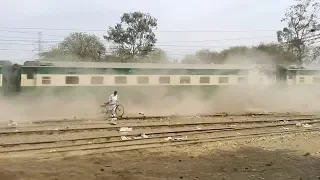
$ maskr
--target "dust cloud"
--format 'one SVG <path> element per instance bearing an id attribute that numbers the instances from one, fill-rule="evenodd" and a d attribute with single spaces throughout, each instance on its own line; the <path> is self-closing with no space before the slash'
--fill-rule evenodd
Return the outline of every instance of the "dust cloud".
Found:
<path id="1" fill-rule="evenodd" d="M 271 85 L 261 84 L 259 85 L 239 85 L 223 86 L 215 90 L 209 88 L 205 91 L 198 88 L 183 88 L 179 91 L 171 92 L 170 87 L 160 87 L 152 88 L 147 86 L 143 87 L 137 87 L 133 90 L 126 87 L 115 89 L 109 87 L 98 92 L 89 89 L 84 92 L 81 87 L 58 93 L 48 90 L 40 94 L 35 92 L 23 93 L 16 97 L 8 99 L 1 97 L 0 102 L 1 124 L 10 120 L 18 122 L 26 122 L 36 120 L 70 119 L 77 118 L 93 118 L 98 117 L 96 113 L 99 105 L 106 101 L 113 90 L 117 90 L 119 94 L 119 101 L 125 108 L 125 112 L 124 116 L 138 116 L 139 111 L 143 113 L 147 116 L 156 115 L 190 115 L 218 113 L 225 112 L 229 113 L 262 112 L 290 112 L 311 113 L 319 111 L 320 107 L 320 86 L 296 86 L 278 87 L 273 84 Z M 240 59 L 247 59 L 249 64 L 254 62 L 251 57 L 245 56 L 234 56 L 227 59 L 226 63 L 230 63 Z M 259 63 L 268 62 L 273 62 L 265 55 L 260 55 Z"/>
<path id="2" fill-rule="evenodd" d="M 223 112 L 232 113 L 259 112 L 291 112 L 310 113 L 319 111 L 320 105 L 320 87 L 291 87 L 280 89 L 274 86 L 263 85 L 265 86 L 259 86 L 233 87 L 231 86 L 220 89 L 205 98 L 201 97 L 197 92 L 192 91 L 181 93 L 179 98 L 173 95 L 165 97 L 152 91 L 144 90 L 145 97 L 143 101 L 137 101 L 132 97 L 125 100 L 121 101 L 121 89 L 119 93 L 120 103 L 124 105 L 125 109 L 125 115 L 130 116 L 137 116 L 139 112 L 149 115 L 192 115 L 212 113 L 219 113 Z M 96 117 L 96 110 L 103 101 L 108 98 L 109 94 L 97 98 L 96 94 L 87 93 L 84 95 L 77 95 L 76 90 L 62 95 L 46 95 L 34 99 L 23 95 L 17 98 L 9 100 L 1 99 L 0 104 L 1 122 L 6 122 L 13 120 L 18 122 L 36 120 L 43 120 L 82 118 L 92 118 Z M 161 89 L 165 93 L 165 87 Z M 126 94 L 126 97 L 130 97 L 130 94 Z"/>

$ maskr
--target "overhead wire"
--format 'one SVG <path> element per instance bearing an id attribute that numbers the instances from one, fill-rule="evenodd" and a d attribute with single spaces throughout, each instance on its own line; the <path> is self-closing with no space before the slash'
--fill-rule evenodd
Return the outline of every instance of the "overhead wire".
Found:
<path id="1" fill-rule="evenodd" d="M 12 30 L 0 29 L 0 32 L 5 32 L 14 33 L 29 34 L 38 35 L 38 32 L 30 31 L 18 31 Z M 43 34 L 43 35 L 55 37 L 66 37 L 61 35 L 46 34 L 47 33 Z"/>
<path id="2" fill-rule="evenodd" d="M 167 44 L 170 43 L 175 43 L 173 42 L 180 43 L 188 43 L 193 42 L 197 43 L 204 42 L 209 42 L 228 41 L 234 40 L 251 39 L 256 39 L 260 38 L 271 37 L 272 36 L 257 36 L 255 37 L 242 37 L 236 38 L 220 39 L 206 40 L 186 41 L 181 41 L 161 42 L 161 41 L 156 44 L 156 46 L 162 48 L 166 50 L 166 52 L 169 47 L 175 47 L 176 50 L 183 50 L 180 47 L 185 47 L 185 49 L 184 50 L 189 50 L 187 51 L 194 50 L 190 48 L 214 48 L 226 47 L 230 45 L 221 46 L 213 45 L 199 46 L 201 45 L 191 45 Z M 15 43 L 18 45 L 28 45 L 26 46 L 33 45 L 33 44 L 24 43 L 25 42 L 34 43 L 38 43 L 38 40 L 34 39 L 35 40 L 25 39 L 0 39 L 0 44 L 10 44 L 14 45 Z M 57 43 L 61 42 L 61 40 L 57 40 L 51 39 L 49 40 L 43 40 L 40 42 L 47 45 L 50 44 Z M 7 38 L 17 38 L 11 36 Z M 115 48 L 109 47 L 107 48 L 112 49 L 114 49 Z M 55 45 L 48 45 L 53 47 Z M 160 44 L 162 43 L 168 43 L 166 44 Z M 184 51 L 179 51 L 182 52 L 184 53 Z M 24 42 L 23 43 L 19 43 L 22 42 Z M 197 50 L 197 49 L 193 49 L 195 50 Z M 4 37 L 6 36 L 1 36 Z M 2 42 L 4 41 L 5 43 Z M 179 48 L 177 49 L 178 46 Z M 188 48 L 190 49 L 186 49 L 187 48 Z"/>
<path id="3" fill-rule="evenodd" d="M 32 38 L 28 37 L 14 36 L 0 36 L 0 38 L 4 38 L 7 39 L 7 38 L 11 39 L 26 40 L 31 40 L 38 41 L 38 38 L 36 37 Z M 45 40 L 56 41 L 61 41 L 58 39 L 47 39 Z"/>
<path id="4" fill-rule="evenodd" d="M 154 30 L 154 32 L 176 33 L 204 33 L 223 32 L 264 32 L 275 32 L 278 30 L 265 29 L 261 29 L 263 30 Z M 89 29 L 71 28 L 45 28 L 37 27 L 39 28 L 20 27 L 0 27 L 0 29 L 19 30 L 34 30 L 40 31 L 38 30 L 49 31 L 88 31 L 86 32 L 94 31 L 99 32 L 97 31 L 102 31 L 107 32 L 109 28 L 110 27 L 108 27 L 104 29 Z"/>
<path id="5" fill-rule="evenodd" d="M 109 28 L 103 29 L 88 29 L 64 28 L 38 28 L 18 27 L 0 27 L 0 31 L 18 33 L 32 34 L 37 35 L 39 31 L 66 31 L 85 32 L 107 32 Z M 221 32 L 230 33 L 249 32 L 275 32 L 275 30 L 154 30 L 154 32 L 163 33 L 223 33 Z M 66 36 L 43 33 L 44 36 L 60 37 L 64 37 Z M 25 31 L 20 31 L 23 30 Z"/>
<path id="6" fill-rule="evenodd" d="M 242 37 L 232 38 L 216 39 L 198 40 L 179 41 L 157 41 L 157 43 L 190 43 L 197 42 L 195 43 L 202 42 L 212 42 L 225 41 L 238 40 L 255 39 L 268 38 L 273 37 L 275 36 L 254 36 L 252 37 Z M 17 40 L 12 40 L 14 41 L 18 41 L 18 40 L 24 41 L 28 41 L 32 40 L 37 41 L 39 40 L 36 38 L 28 38 L 20 37 L 4 36 L 0 36 L 0 37 L 4 38 L 8 38 L 19 39 Z M 46 39 L 45 41 L 60 41 L 62 40 L 54 39 Z M 10 39 L 6 40 L 9 41 L 9 40 Z"/>
<path id="7" fill-rule="evenodd" d="M 212 47 L 212 48 L 216 47 L 220 47 L 222 46 L 212 45 L 190 45 L 172 44 L 156 44 L 157 47 L 194 47 L 208 48 Z M 1 45 L 2 41 L 7 42 L 31 42 L 36 43 L 39 41 L 35 41 L 26 39 L 0 39 L 0 43 Z M 317 35 L 306 37 L 303 40 L 307 41 L 316 40 L 320 38 L 320 34 L 317 34 Z M 57 43 L 62 41 L 54 40 L 42 40 L 41 43 Z M 250 37 L 246 38 L 235 38 L 231 40 L 249 39 L 252 38 Z M 218 39 L 215 41 L 219 41 L 230 40 L 232 39 Z M 203 41 L 196 41 L 199 42 L 206 42 L 210 40 L 205 40 Z M 25 45 L 31 45 L 29 44 L 23 44 L 17 43 L 16 44 Z M 283 42 L 282 44 L 291 43 L 289 42 Z M 8 44 L 15 44 L 15 43 L 5 43 Z M 257 37 L 252 37 L 254 38 L 259 38 Z M 211 40 L 214 41 L 216 40 Z M 173 40 L 172 42 L 174 42 Z M 312 39 L 309 39 L 310 38 Z"/>
<path id="8" fill-rule="evenodd" d="M 167 52 L 171 54 L 177 54 L 181 53 L 180 55 L 188 53 L 184 51 L 195 51 L 200 49 L 193 49 L 196 48 L 217 48 L 230 47 L 230 45 L 221 46 L 213 45 L 190 45 L 172 44 L 175 43 L 194 43 L 209 42 L 230 41 L 237 40 L 266 38 L 270 38 L 275 36 L 256 36 L 254 37 L 249 37 L 229 38 L 223 39 L 201 40 L 175 41 L 167 41 L 161 42 L 161 41 L 156 44 L 156 47 L 163 48 Z M 37 38 L 30 38 L 6 36 L 0 36 L 5 39 L 0 39 L 0 44 L 6 44 L 26 46 L 36 45 L 32 43 L 37 43 L 39 42 Z M 21 33 L 29 34 L 38 35 L 38 32 L 30 31 L 15 31 L 18 30 L 41 30 L 64 31 L 79 31 L 79 29 L 61 29 L 39 28 L 16 28 L 0 27 L 0 31 L 8 32 Z M 211 33 L 218 32 L 259 32 L 276 31 L 274 30 L 263 30 L 231 31 L 227 31 L 207 30 L 195 31 L 187 30 L 189 31 L 177 30 L 168 30 L 164 31 L 155 31 L 158 32 L 182 32 L 180 33 L 187 32 L 208 32 L 206 33 L 213 32 Z M 4 48 L 0 49 L 0 51 L 29 51 L 33 52 L 38 50 L 18 49 Z M 320 33 L 312 36 L 303 38 L 304 41 L 318 40 L 320 37 Z M 41 43 L 47 44 L 58 43 L 62 40 L 55 39 L 48 40 L 41 40 Z M 192 49 L 181 49 L 167 49 L 171 47 L 183 47 L 194 48 Z M 55 37 L 61 37 L 65 38 L 67 36 L 47 34 L 42 34 L 45 35 Z M 108 31 L 106 30 L 81 30 L 84 31 Z M 113 50 L 114 48 L 108 46 L 107 50 Z M 282 44 L 286 44 L 291 42 L 283 42 Z M 320 41 L 315 41 L 316 44 Z M 21 42 L 27 42 L 25 43 L 19 43 Z M 7 38 L 12 38 L 8 40 Z M 53 46 L 52 44 L 48 46 Z"/>
<path id="9" fill-rule="evenodd" d="M 256 36 L 252 37 L 246 37 L 230 38 L 206 40 L 197 40 L 179 41 L 159 41 L 156 43 L 191 43 L 196 42 L 194 43 L 207 42 L 212 42 L 237 40 L 253 39 L 268 38 L 275 37 L 273 36 Z M 36 38 L 28 38 L 20 37 L 4 36 L 0 36 L 0 37 L 5 38 L 15 38 L 13 39 L 0 39 L 0 41 L 14 41 L 29 42 L 33 42 L 37 41 L 38 43 L 38 39 Z M 41 43 L 52 42 L 61 42 L 61 40 L 55 39 L 45 39 L 47 40 L 42 40 Z M 313 35 L 313 37 L 318 38 L 315 36 L 320 36 L 320 34 L 315 34 L 317 35 Z M 308 37 L 305 37 L 304 39 L 312 37 L 312 36 Z M 67 37 L 65 36 L 60 36 L 63 37 Z M 180 45 L 175 45 L 178 46 L 182 46 Z M 169 45 L 172 46 L 172 44 Z"/>

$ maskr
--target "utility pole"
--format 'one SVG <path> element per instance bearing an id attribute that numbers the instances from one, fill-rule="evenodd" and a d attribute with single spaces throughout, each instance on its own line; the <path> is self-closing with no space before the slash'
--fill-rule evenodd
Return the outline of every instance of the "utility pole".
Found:
<path id="1" fill-rule="evenodd" d="M 38 32 L 38 43 L 37 41 L 38 45 L 38 57 L 40 60 L 40 56 L 41 54 L 43 49 L 42 42 L 43 42 L 42 37 L 42 32 Z"/>

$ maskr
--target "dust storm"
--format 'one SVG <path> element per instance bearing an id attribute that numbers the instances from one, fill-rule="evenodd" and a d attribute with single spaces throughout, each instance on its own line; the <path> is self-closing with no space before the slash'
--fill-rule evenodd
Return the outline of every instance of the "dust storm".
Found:
<path id="1" fill-rule="evenodd" d="M 141 86 L 133 92 L 129 90 L 125 86 L 114 89 L 102 90 L 98 93 L 89 89 L 84 92 L 79 86 L 59 93 L 55 93 L 49 89 L 39 94 L 36 92 L 22 92 L 19 96 L 11 98 L 1 98 L 0 105 L 1 121 L 6 122 L 13 120 L 19 122 L 24 122 L 34 120 L 70 119 L 85 118 L 93 118 L 97 116 L 96 111 L 100 104 L 105 103 L 113 90 L 117 90 L 119 94 L 119 101 L 125 108 L 125 116 L 136 116 L 140 112 L 146 115 L 156 115 L 160 116 L 173 115 L 190 115 L 220 113 L 222 112 L 231 113 L 260 112 L 297 112 L 306 113 L 317 112 L 320 106 L 318 99 L 320 96 L 320 87 L 316 86 L 289 86 L 280 88 L 273 83 L 263 85 L 221 86 L 220 88 L 207 92 L 204 99 L 203 92 L 195 88 L 187 90 L 183 89 L 172 94 L 168 95 L 169 87 L 158 87 L 155 89 L 151 89 L 147 86 Z M 265 65 L 273 66 L 273 58 L 258 52 L 248 52 L 247 55 L 227 57 L 226 64 L 236 64 L 240 61 L 248 65 L 256 63 L 258 58 L 260 64 Z M 136 96 L 138 91 L 140 96 Z"/>

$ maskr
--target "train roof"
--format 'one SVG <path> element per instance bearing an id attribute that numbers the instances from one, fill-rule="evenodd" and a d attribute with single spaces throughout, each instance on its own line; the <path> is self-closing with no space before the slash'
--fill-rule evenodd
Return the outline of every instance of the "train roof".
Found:
<path id="1" fill-rule="evenodd" d="M 318 66 L 289 66 L 288 65 L 287 70 L 300 70 L 300 71 L 304 70 L 308 71 L 309 70 L 316 71 L 320 71 L 320 67 Z"/>
<path id="2" fill-rule="evenodd" d="M 26 61 L 23 66 L 26 67 L 56 67 L 89 68 L 127 68 L 158 69 L 249 69 L 266 68 L 270 68 L 269 66 L 259 65 L 254 65 L 250 64 L 246 65 L 226 64 L 166 64 L 144 63 L 119 63 L 97 62 L 70 62 L 38 61 Z"/>
<path id="3" fill-rule="evenodd" d="M 8 65 L 12 65 L 12 62 L 11 62 L 7 60 L 0 60 L 0 67 L 3 66 Z"/>

